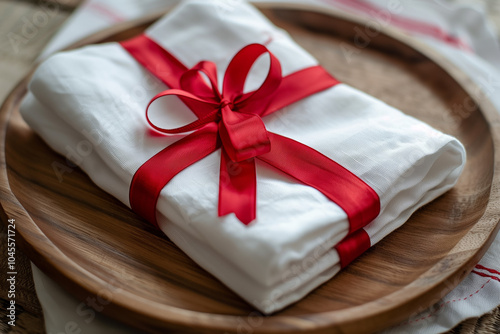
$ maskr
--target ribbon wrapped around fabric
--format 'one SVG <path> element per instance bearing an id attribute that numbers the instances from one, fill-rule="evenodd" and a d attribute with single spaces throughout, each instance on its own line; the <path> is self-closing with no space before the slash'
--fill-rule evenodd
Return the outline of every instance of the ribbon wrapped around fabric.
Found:
<path id="1" fill-rule="evenodd" d="M 146 118 L 151 127 L 164 134 L 191 133 L 159 152 L 140 167 L 132 179 L 129 196 L 132 209 L 156 226 L 156 203 L 161 190 L 176 174 L 220 148 L 221 152 L 218 216 L 234 213 L 243 224 L 248 224 L 256 218 L 256 182 L 255 159 L 259 159 L 304 184 L 315 188 L 345 211 L 349 221 L 349 234 L 360 229 L 376 218 L 380 210 L 379 196 L 369 185 L 345 168 L 319 152 L 295 140 L 267 131 L 262 118 L 288 105 L 340 83 L 319 66 L 312 66 L 282 77 L 280 61 L 262 44 L 250 44 L 239 51 L 230 62 L 225 72 L 222 89 L 220 93 L 215 64 L 209 61 L 201 61 L 190 70 L 171 54 L 145 35 L 139 36 L 120 43 L 136 60 L 170 88 L 153 97 L 146 109 Z M 169 96 L 177 96 L 199 117 L 196 121 L 175 129 L 168 129 L 157 126 L 149 118 L 149 108 L 155 100 Z M 269 54 L 270 64 L 267 76 L 259 88 L 250 92 L 243 92 L 246 79 L 255 61 L 264 54 Z"/>

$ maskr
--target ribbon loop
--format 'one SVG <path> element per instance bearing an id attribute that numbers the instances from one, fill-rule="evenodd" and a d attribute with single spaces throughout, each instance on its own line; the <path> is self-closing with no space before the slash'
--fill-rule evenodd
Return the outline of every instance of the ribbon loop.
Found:
<path id="1" fill-rule="evenodd" d="M 180 85 L 181 89 L 192 93 L 203 99 L 211 101 L 221 101 L 221 95 L 218 89 L 217 71 L 216 66 L 213 62 L 205 61 L 201 61 L 192 68 L 183 74 L 180 79 Z M 208 78 L 210 86 L 203 78 L 202 73 Z"/>
<path id="2" fill-rule="evenodd" d="M 150 101 L 146 108 L 146 119 L 149 125 L 156 130 L 162 133 L 169 134 L 177 134 L 197 130 L 201 128 L 208 123 L 216 121 L 221 118 L 218 108 L 218 103 L 215 103 L 209 100 L 205 100 L 183 90 L 175 89 L 169 89 L 158 94 Z M 205 107 L 209 107 L 210 111 L 204 116 L 186 125 L 172 129 L 163 128 L 154 124 L 149 117 L 149 111 L 151 104 L 160 98 L 169 96 L 177 96 L 192 102 L 192 105 L 199 105 Z"/>
<path id="3" fill-rule="evenodd" d="M 223 96 L 233 101 L 238 110 L 258 114 L 260 113 L 264 106 L 261 105 L 261 100 L 270 96 L 277 90 L 281 83 L 282 79 L 281 66 L 279 61 L 264 45 L 258 44 L 250 44 L 239 51 L 234 57 L 229 64 L 224 77 L 223 86 Z M 267 76 L 264 81 L 258 89 L 248 94 L 243 94 L 244 86 L 249 73 L 252 67 L 259 57 L 265 53 L 268 53 L 270 60 L 269 70 Z"/>

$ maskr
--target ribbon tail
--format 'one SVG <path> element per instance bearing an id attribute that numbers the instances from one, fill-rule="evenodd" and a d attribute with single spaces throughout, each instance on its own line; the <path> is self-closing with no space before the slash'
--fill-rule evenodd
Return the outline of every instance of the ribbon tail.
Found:
<path id="1" fill-rule="evenodd" d="M 221 155 L 219 191 L 219 198 L 218 213 L 220 217 L 234 212 L 236 216 L 243 224 L 247 225 L 256 218 L 256 179 L 255 160 L 251 159 L 238 162 L 233 162 L 222 148 Z"/>
<path id="2" fill-rule="evenodd" d="M 159 195 L 164 186 L 176 175 L 189 166 L 205 157 L 220 147 L 220 142 L 218 139 L 218 128 L 216 123 L 209 123 L 209 124 L 195 132 L 183 138 L 159 152 L 140 167 L 135 173 L 130 186 L 129 197 L 131 208 L 140 215 L 157 227 L 158 225 L 156 218 L 156 207 Z"/>
<path id="3" fill-rule="evenodd" d="M 339 164 L 317 151 L 292 139 L 269 132 L 269 138 L 271 142 L 271 151 L 258 157 L 261 160 L 269 164 L 301 182 L 315 188 L 342 208 L 347 214 L 350 226 L 349 234 L 365 226 L 378 216 L 380 209 L 380 203 L 378 195 L 371 187 L 351 172 Z"/>

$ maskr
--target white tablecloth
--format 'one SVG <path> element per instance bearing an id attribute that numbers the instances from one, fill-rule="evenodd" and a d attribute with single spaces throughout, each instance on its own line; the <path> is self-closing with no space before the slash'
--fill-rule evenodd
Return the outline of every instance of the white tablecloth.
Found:
<path id="1" fill-rule="evenodd" d="M 451 60 L 473 79 L 481 89 L 477 98 L 489 98 L 500 112 L 500 49 L 498 38 L 487 19 L 483 8 L 461 5 L 454 5 L 444 0 L 363 0 L 277 0 L 276 2 L 306 2 L 330 11 L 348 11 L 367 18 L 367 26 L 390 25 L 401 29 L 433 47 Z M 411 316 L 408 320 L 384 333 L 439 333 L 450 329 L 467 318 L 479 316 L 488 312 L 500 305 L 500 236 L 498 236 L 487 253 L 468 277 L 452 291 L 436 301 L 434 305 Z M 137 331 L 108 318 L 101 313 L 107 305 L 96 303 L 92 296 L 80 302 L 65 291 L 33 265 L 33 274 L 36 288 L 44 313 L 47 333 L 65 332 L 67 328 L 80 328 L 82 333 L 136 333 Z M 89 0 L 82 5 L 65 24 L 40 56 L 45 57 L 78 39 L 116 23 L 136 18 L 155 11 L 166 9 L 177 2 L 176 0 Z M 224 0 L 220 3 L 230 5 L 233 0 Z M 256 0 L 253 2 L 270 2 L 263 0 Z"/>

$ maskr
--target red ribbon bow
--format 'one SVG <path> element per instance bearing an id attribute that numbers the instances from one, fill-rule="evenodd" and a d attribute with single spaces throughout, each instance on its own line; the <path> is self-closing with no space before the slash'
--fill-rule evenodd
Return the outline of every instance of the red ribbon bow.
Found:
<path id="1" fill-rule="evenodd" d="M 239 51 L 230 63 L 225 73 L 222 92 L 219 92 L 216 66 L 213 62 L 202 61 L 183 74 L 180 79 L 180 89 L 170 89 L 156 95 L 150 102 L 146 110 L 146 115 L 148 122 L 153 128 L 162 133 L 175 134 L 197 130 L 212 122 L 218 123 L 219 129 L 219 134 L 224 150 L 232 161 L 240 162 L 271 151 L 270 142 L 266 128 L 260 116 L 265 111 L 266 105 L 261 102 L 270 97 L 276 92 L 282 81 L 281 66 L 277 58 L 267 50 L 265 46 L 258 44 L 251 44 Z M 181 97 L 184 101 L 191 100 L 191 106 L 197 109 L 199 114 L 204 116 L 189 124 L 175 129 L 167 129 L 161 128 L 152 123 L 148 115 L 149 106 L 159 98 L 171 95 Z M 264 53 L 268 53 L 271 61 L 268 74 L 260 88 L 247 94 L 243 94 L 243 88 L 248 74 L 255 61 Z M 209 80 L 210 87 L 205 82 L 199 72 L 205 74 Z"/>
<path id="2" fill-rule="evenodd" d="M 156 225 L 156 203 L 161 190 L 177 173 L 221 147 L 221 156 L 219 190 L 219 216 L 233 213 L 246 225 L 256 217 L 256 183 L 255 158 L 263 161 L 287 174 L 302 183 L 313 187 L 340 206 L 347 214 L 350 224 L 350 232 L 355 231 L 372 221 L 379 213 L 380 205 L 377 193 L 351 172 L 317 151 L 292 139 L 267 131 L 261 118 L 301 99 L 336 85 L 338 81 L 332 77 L 320 66 L 313 66 L 282 77 L 279 60 L 264 45 L 254 44 L 246 46 L 234 56 L 225 72 L 222 93 L 218 89 L 216 66 L 213 62 L 201 61 L 191 69 L 187 69 L 183 64 L 145 35 L 120 43 L 133 57 L 171 88 L 155 96 L 147 106 L 146 115 L 149 124 L 158 131 L 169 134 L 195 131 L 159 152 L 140 167 L 134 176 L 130 189 L 130 203 L 134 210 Z M 199 117 L 196 121 L 176 129 L 165 129 L 157 126 L 150 121 L 148 111 L 150 106 L 156 99 L 172 95 L 178 96 Z M 259 57 L 267 52 L 270 58 L 269 72 L 261 86 L 253 92 L 244 93 L 243 88 L 251 67 Z M 238 164 L 239 173 L 230 173 L 234 163 Z M 201 73 L 205 74 L 210 84 L 205 81 Z M 166 68 L 159 67 L 158 64 L 165 64 Z"/>

